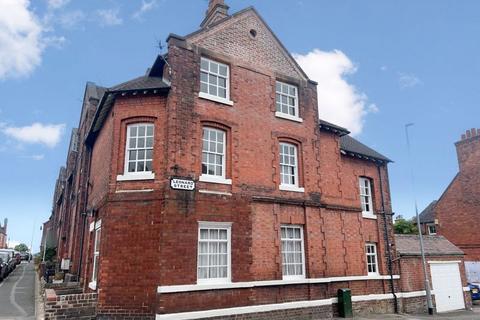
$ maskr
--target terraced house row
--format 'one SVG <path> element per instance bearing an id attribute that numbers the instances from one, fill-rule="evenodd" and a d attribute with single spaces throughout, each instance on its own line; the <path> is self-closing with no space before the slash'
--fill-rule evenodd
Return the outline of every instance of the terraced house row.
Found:
<path id="1" fill-rule="evenodd" d="M 78 278 L 85 291 L 98 293 L 97 313 L 99 318 L 129 318 L 186 319 L 216 317 L 283 318 L 287 319 L 328 317 L 335 314 L 337 288 L 351 288 L 355 310 L 386 312 L 397 308 L 423 309 L 422 285 L 411 286 L 413 293 L 401 292 L 398 269 L 392 262 L 397 256 L 393 247 L 392 215 L 387 166 L 390 160 L 351 137 L 347 130 L 318 118 L 316 83 L 309 79 L 255 9 L 251 7 L 230 15 L 224 1 L 212 0 L 199 30 L 185 36 L 171 34 L 168 39 L 168 52 L 156 59 L 145 75 L 110 88 L 87 84 L 79 125 L 73 132 L 67 163 L 58 180 L 51 223 L 56 231 L 58 257 L 66 268 L 70 279 Z"/>

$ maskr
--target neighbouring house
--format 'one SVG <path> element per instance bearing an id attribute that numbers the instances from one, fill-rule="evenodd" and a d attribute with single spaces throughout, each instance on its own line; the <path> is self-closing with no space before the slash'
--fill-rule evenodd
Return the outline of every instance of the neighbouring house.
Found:
<path id="1" fill-rule="evenodd" d="M 73 132 L 66 167 L 60 171 L 55 192 L 52 219 L 57 236 L 58 257 L 71 275 L 78 278 L 86 293 L 95 293 L 97 317 L 101 319 L 184 319 L 243 316 L 253 319 L 287 318 L 292 319 L 328 318 L 336 314 L 338 288 L 351 288 L 355 312 L 392 312 L 395 307 L 394 290 L 399 309 L 422 310 L 424 296 L 399 292 L 400 280 L 395 260 L 388 168 L 389 159 L 351 137 L 346 129 L 318 119 L 316 83 L 309 79 L 255 9 L 250 7 L 233 14 L 222 0 L 211 0 L 200 29 L 186 36 L 170 35 L 167 40 L 169 52 L 158 57 L 145 75 L 109 88 L 87 84 L 79 127 Z"/>
<path id="2" fill-rule="evenodd" d="M 419 217 L 420 221 L 420 225 L 422 229 L 422 234 L 429 235 L 436 235 L 436 226 L 434 210 L 437 201 L 433 201 L 420 213 Z M 414 224 L 417 224 L 416 220 Z"/>
<path id="3" fill-rule="evenodd" d="M 444 312 L 468 308 L 471 308 L 471 296 L 468 288 L 465 274 L 464 257 L 464 252 L 442 236 L 428 235 L 423 237 L 427 268 L 427 273 L 431 286 L 435 304 L 435 308 L 437 312 Z M 405 235 L 395 234 L 396 250 L 399 258 L 398 263 L 401 276 L 400 283 L 400 292 L 406 292 L 409 297 L 419 296 L 422 297 L 420 302 L 425 303 L 424 294 L 425 296 L 424 274 L 421 256 L 419 235 Z M 404 312 L 413 312 L 417 310 L 410 310 L 408 305 Z M 424 307 L 426 311 L 426 305 Z"/>
<path id="4" fill-rule="evenodd" d="M 424 221 L 421 221 L 422 229 L 427 234 L 433 231 L 438 235 L 442 235 L 462 250 L 465 254 L 465 264 L 467 272 L 467 278 L 471 281 L 480 282 L 480 234 L 478 231 L 478 227 L 480 219 L 480 129 L 471 129 L 461 136 L 461 140 L 455 143 L 459 166 L 459 171 L 439 199 L 428 206 L 424 211 Z"/>
<path id="5" fill-rule="evenodd" d="M 8 220 L 6 217 L 3 224 L 3 227 L 0 222 L 0 249 L 8 248 L 7 247 L 7 226 Z"/>

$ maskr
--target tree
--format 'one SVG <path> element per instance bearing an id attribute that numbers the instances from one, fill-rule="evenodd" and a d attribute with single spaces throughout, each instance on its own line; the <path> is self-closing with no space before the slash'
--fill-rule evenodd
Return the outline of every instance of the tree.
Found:
<path id="1" fill-rule="evenodd" d="M 27 252 L 29 250 L 27 245 L 23 243 L 20 244 L 14 247 L 14 250 L 21 252 Z"/>
<path id="2" fill-rule="evenodd" d="M 407 220 L 400 216 L 395 220 L 394 227 L 395 234 L 418 234 L 418 229 L 413 220 L 414 219 Z"/>

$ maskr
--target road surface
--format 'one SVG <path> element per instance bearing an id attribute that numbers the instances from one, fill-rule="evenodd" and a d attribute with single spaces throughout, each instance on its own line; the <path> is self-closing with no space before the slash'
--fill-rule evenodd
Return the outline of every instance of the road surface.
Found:
<path id="1" fill-rule="evenodd" d="M 33 319 L 35 319 L 35 271 L 33 263 L 22 262 L 3 282 L 0 282 L 0 320 Z"/>

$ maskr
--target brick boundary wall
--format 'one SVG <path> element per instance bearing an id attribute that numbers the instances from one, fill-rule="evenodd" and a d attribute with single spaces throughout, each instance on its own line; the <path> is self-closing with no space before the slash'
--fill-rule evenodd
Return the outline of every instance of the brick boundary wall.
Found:
<path id="1" fill-rule="evenodd" d="M 69 295 L 57 295 L 53 289 L 45 289 L 45 320 L 56 319 L 80 319 L 85 320 L 96 319 L 96 315 L 97 293 L 67 294 Z"/>
<path id="2" fill-rule="evenodd" d="M 307 320 L 332 319 L 339 316 L 338 307 L 337 302 L 330 305 L 292 309 L 278 310 L 274 311 L 249 313 L 225 316 L 217 316 L 201 319 L 208 320 L 269 320 L 274 319 L 287 320 Z M 352 305 L 354 317 L 370 314 L 375 314 L 379 315 L 389 313 L 394 314 L 394 305 L 393 298 L 390 299 L 353 302 Z M 398 298 L 398 307 L 399 313 L 422 314 L 427 314 L 427 305 L 425 295 L 418 297 L 408 297 Z M 466 309 L 471 309 L 471 303 L 466 299 Z M 126 318 L 117 318 L 121 320 Z"/>

